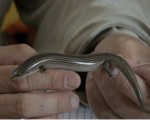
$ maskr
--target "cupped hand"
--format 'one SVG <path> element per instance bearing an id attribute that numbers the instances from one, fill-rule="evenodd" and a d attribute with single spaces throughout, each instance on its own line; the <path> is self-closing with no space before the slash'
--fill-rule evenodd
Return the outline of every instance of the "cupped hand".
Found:
<path id="1" fill-rule="evenodd" d="M 38 72 L 32 75 L 25 78 L 14 79 L 10 79 L 11 74 L 14 69 L 15 68 L 24 61 L 30 57 L 36 54 L 36 53 L 37 52 L 27 45 L 22 44 L 20 45 L 4 46 L 0 46 L 0 109 L 0 118 L 58 118 L 58 114 L 61 113 L 70 111 L 73 109 L 77 108 L 79 105 L 79 100 L 78 96 L 73 93 L 72 90 L 73 90 L 79 86 L 80 82 L 80 78 L 77 74 L 72 71 L 62 70 L 49 69 L 42 73 Z M 46 90 L 55 90 L 52 92 L 43 92 Z"/>
<path id="2" fill-rule="evenodd" d="M 103 68 L 99 68 L 99 69 L 93 72 L 89 72 L 87 77 L 86 90 L 87 95 L 89 103 L 91 107 L 95 113 L 97 117 L 102 118 L 150 118 L 150 113 L 146 112 L 141 109 L 137 98 L 130 83 L 128 81 L 115 66 L 113 66 L 113 64 L 111 69 L 113 76 L 113 80 L 107 73 Z M 135 74 L 142 93 L 144 100 L 144 106 L 149 112 L 150 110 L 150 95 L 149 97 L 150 91 L 150 48 L 141 40 L 137 38 L 121 34 L 114 34 L 107 37 L 99 43 L 96 47 L 94 52 L 101 53 L 111 53 L 116 54 L 124 58 L 129 64 L 133 70 Z"/>

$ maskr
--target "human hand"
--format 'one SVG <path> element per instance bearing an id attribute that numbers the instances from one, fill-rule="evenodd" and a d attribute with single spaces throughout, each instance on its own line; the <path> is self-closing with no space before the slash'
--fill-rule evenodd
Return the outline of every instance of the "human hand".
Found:
<path id="1" fill-rule="evenodd" d="M 28 46 L 23 44 L 22 45 L 2 46 L 0 46 L 0 109 L 0 118 L 58 118 L 58 114 L 61 113 L 70 111 L 75 108 L 79 107 L 79 100 L 78 96 L 73 93 L 72 90 L 78 87 L 80 83 L 80 77 L 75 73 L 71 71 L 50 69 L 42 73 L 38 72 L 32 75 L 25 78 L 21 78 L 17 79 L 14 80 L 10 79 L 11 75 L 11 73 L 14 69 L 15 68 L 24 61 L 35 54 L 37 52 Z M 44 90 L 55 90 L 55 92 L 49 93 L 44 92 Z"/>
<path id="2" fill-rule="evenodd" d="M 95 113 L 97 117 L 102 118 L 150 118 L 150 113 L 147 113 L 141 109 L 136 96 L 133 90 L 133 89 L 128 81 L 118 70 L 118 69 L 113 66 L 112 69 L 112 74 L 114 74 L 114 80 L 103 70 L 105 69 L 100 69 L 96 71 L 88 73 L 87 79 L 86 90 L 87 95 L 89 103 Z M 139 40 L 136 38 L 131 37 L 126 35 L 120 35 L 111 35 L 107 37 L 97 45 L 94 52 L 105 53 L 113 53 L 122 56 L 129 64 L 132 68 L 135 74 L 141 90 L 144 98 L 144 104 L 146 109 L 150 111 L 150 102 L 149 98 L 150 98 L 149 94 L 150 94 L 149 88 L 150 82 L 150 48 L 148 47 Z"/>

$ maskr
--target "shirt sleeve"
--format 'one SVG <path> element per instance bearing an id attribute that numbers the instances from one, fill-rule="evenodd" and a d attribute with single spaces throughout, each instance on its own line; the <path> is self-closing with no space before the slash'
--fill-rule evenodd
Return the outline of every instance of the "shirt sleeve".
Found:
<path id="1" fill-rule="evenodd" d="M 38 31 L 35 42 L 34 47 L 38 52 L 53 52 L 66 53 L 77 54 L 84 53 L 85 49 L 94 41 L 96 36 L 102 34 L 107 31 L 108 32 L 111 28 L 116 27 L 124 28 L 133 32 L 136 34 L 144 41 L 150 46 L 149 28 L 150 24 L 150 13 L 149 15 L 150 7 L 149 8 L 150 1 L 148 0 L 107 0 L 73 0 L 75 1 L 69 0 L 35 0 L 29 0 L 31 1 L 25 0 L 15 0 L 23 20 L 27 23 L 38 28 Z"/>
<path id="2" fill-rule="evenodd" d="M 149 30 L 150 22 L 149 20 L 150 16 L 149 12 L 150 10 L 149 6 L 150 2 L 149 0 L 120 0 L 78 0 L 70 1 L 72 0 L 56 0 L 51 3 L 42 17 L 35 42 L 34 47 L 38 52 L 57 52 L 62 53 L 81 54 L 85 51 L 90 44 L 93 43 L 97 35 L 102 35 L 106 32 L 109 32 L 110 29 L 114 27 L 119 28 L 123 28 L 133 32 L 138 35 L 140 39 L 141 39 L 149 45 L 150 45 L 150 39 L 149 34 L 150 36 Z M 43 5 L 48 4 L 46 2 L 40 7 L 44 9 Z M 41 10 L 38 11 L 36 14 Z"/>
<path id="3" fill-rule="evenodd" d="M 139 35 L 134 32 L 130 30 L 123 27 L 114 27 L 116 26 L 112 27 L 108 29 L 105 30 L 96 36 L 95 39 L 93 39 L 84 51 L 84 53 L 88 54 L 89 53 L 93 52 L 93 51 L 98 43 L 102 41 L 104 38 L 109 36 L 113 34 L 117 34 L 126 35 L 136 38 L 138 39 L 136 40 L 140 40 L 139 41 L 147 46 L 148 46 L 148 42 L 143 41 L 140 37 Z"/>

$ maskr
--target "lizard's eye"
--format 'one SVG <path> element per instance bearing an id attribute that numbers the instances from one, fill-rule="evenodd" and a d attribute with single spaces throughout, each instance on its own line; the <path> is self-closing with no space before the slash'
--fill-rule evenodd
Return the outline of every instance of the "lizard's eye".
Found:
<path id="1" fill-rule="evenodd" d="M 13 78 L 20 77 L 20 73 L 16 73 L 11 76 Z"/>
<path id="2" fill-rule="evenodd" d="M 39 66 L 40 73 L 41 72 L 42 72 L 46 71 L 46 67 L 44 66 Z"/>
<path id="3" fill-rule="evenodd" d="M 17 73 L 16 76 L 20 76 L 20 73 Z"/>

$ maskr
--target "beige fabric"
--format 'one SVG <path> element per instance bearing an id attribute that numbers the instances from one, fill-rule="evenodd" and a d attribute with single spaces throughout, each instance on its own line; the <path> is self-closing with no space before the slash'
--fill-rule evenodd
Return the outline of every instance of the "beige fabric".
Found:
<path id="1" fill-rule="evenodd" d="M 59 52 L 64 53 L 64 52 L 76 54 L 77 53 L 83 53 L 87 46 L 93 42 L 95 37 L 104 30 L 111 27 L 118 26 L 122 27 L 134 32 L 141 38 L 149 43 L 149 37 L 150 15 L 149 13 L 150 9 L 149 4 L 150 6 L 150 0 L 35 0 L 29 0 L 31 1 L 25 0 L 16 0 L 17 5 L 21 15 L 25 22 L 35 27 L 39 28 L 34 47 L 39 52 Z M 8 8 L 11 0 L 0 0 L 0 23 L 4 14 Z"/>
<path id="2" fill-rule="evenodd" d="M 104 30 L 111 27 L 118 26 L 131 30 L 139 36 L 145 41 L 149 42 L 149 32 L 150 20 L 149 22 L 150 15 L 149 13 L 150 9 L 149 4 L 150 6 L 150 1 L 148 0 L 91 0 L 54 0 L 52 3 L 51 0 L 47 0 L 43 6 L 50 4 L 50 8 L 47 7 L 47 12 L 43 13 L 43 18 L 40 23 L 40 26 L 35 45 L 34 47 L 40 52 L 59 52 L 64 53 L 64 52 L 76 54 L 77 53 L 83 53 L 88 45 L 93 39 L 98 34 Z M 34 14 L 29 17 L 31 19 L 26 18 L 26 22 L 30 22 L 32 17 L 34 18 L 41 10 L 37 10 Z"/>

